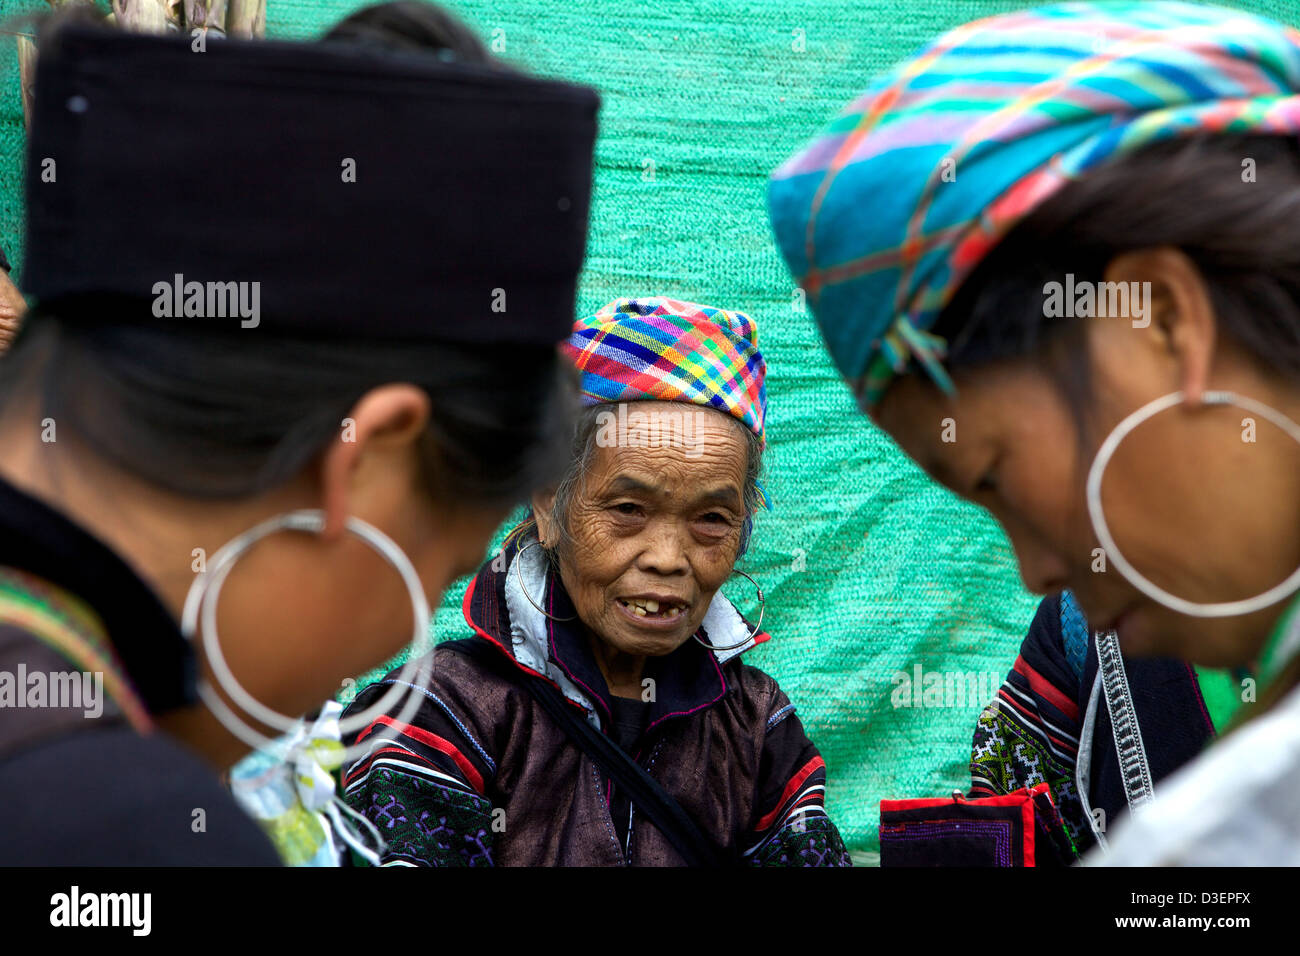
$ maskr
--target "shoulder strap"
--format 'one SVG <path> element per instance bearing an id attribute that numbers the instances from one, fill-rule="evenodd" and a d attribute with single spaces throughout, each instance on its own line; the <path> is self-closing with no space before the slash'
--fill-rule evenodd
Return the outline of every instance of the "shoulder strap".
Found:
<path id="1" fill-rule="evenodd" d="M 736 864 L 735 856 L 717 845 L 703 833 L 676 800 L 630 756 L 605 735 L 596 730 L 563 696 L 549 681 L 509 665 L 498 651 L 478 637 L 442 643 L 438 646 L 464 654 L 485 665 L 502 676 L 524 686 L 563 731 L 615 784 L 627 792 L 633 804 L 646 815 L 691 866 L 727 866 Z"/>
<path id="2" fill-rule="evenodd" d="M 74 596 L 27 572 L 0 565 L 0 625 L 7 625 L 39 642 L 82 671 L 102 674 L 104 690 L 137 732 L 144 734 L 153 730 L 153 722 L 143 701 L 133 688 L 99 619 Z"/>
<path id="3" fill-rule="evenodd" d="M 88 675 L 95 675 L 102 710 L 94 724 L 99 728 L 126 720 L 141 735 L 153 727 L 145 705 L 131 686 L 97 617 L 72 595 L 27 572 L 0 565 L 0 660 L 17 663 L 20 684 L 26 684 L 26 674 L 71 674 L 75 683 L 70 685 L 61 679 L 57 686 L 67 691 L 87 688 Z M 0 723 L 0 759 L 7 759 L 18 753 L 88 728 L 84 707 L 70 701 L 58 703 L 54 680 L 50 678 L 48 705 L 36 710 L 10 711 Z M 27 695 L 27 686 L 18 686 L 17 694 Z M 84 706 L 86 697 L 76 695 Z"/>
<path id="4" fill-rule="evenodd" d="M 1096 639 L 1099 661 L 1099 673 L 1111 720 L 1113 733 L 1126 799 L 1131 812 L 1153 800 L 1152 778 L 1116 632 L 1097 632 Z"/>
<path id="5" fill-rule="evenodd" d="M 111 701 L 101 701 L 105 706 L 100 719 L 88 721 L 84 708 L 48 706 L 37 709 L 0 710 L 0 763 L 26 750 L 52 742 L 66 735 L 119 722 L 121 715 L 115 716 Z M 68 670 L 69 664 L 65 659 L 29 632 L 12 627 L 0 617 L 0 660 L 8 669 L 16 660 L 21 668 L 26 666 L 26 676 L 20 668 L 14 688 L 17 695 L 24 698 L 27 693 L 27 675 L 38 672 L 50 674 Z M 78 682 L 84 679 L 79 675 L 75 675 Z"/>

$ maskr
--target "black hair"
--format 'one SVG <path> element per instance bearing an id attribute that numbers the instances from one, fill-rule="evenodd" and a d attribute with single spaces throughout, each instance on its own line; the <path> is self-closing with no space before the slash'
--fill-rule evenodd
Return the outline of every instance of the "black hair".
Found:
<path id="1" fill-rule="evenodd" d="M 339 41 L 375 48 L 390 50 L 434 52 L 463 62 L 488 65 L 498 69 L 507 69 L 504 64 L 494 59 L 480 39 L 458 18 L 440 6 L 420 0 L 393 0 L 361 8 L 339 22 L 324 35 L 323 41 Z"/>
<path id="2" fill-rule="evenodd" d="M 39 396 L 40 412 L 114 464 L 160 487 L 191 496 L 225 498 L 254 494 L 287 482 L 335 440 L 345 437 L 347 412 L 370 388 L 403 381 L 421 387 L 431 398 L 430 424 L 419 448 L 427 490 L 438 498 L 512 504 L 562 469 L 573 409 L 572 374 L 553 347 L 496 347 L 300 337 L 210 329 L 177 330 L 153 325 L 64 320 L 39 306 L 29 314 L 12 352 L 0 363 L 0 409 L 14 400 L 16 390 Z"/>
<path id="3" fill-rule="evenodd" d="M 1013 228 L 962 284 L 932 330 L 949 342 L 948 366 L 956 369 L 1027 356 L 1043 357 L 1077 410 L 1082 407 L 1090 379 L 1084 342 L 1084 319 L 1048 317 L 1044 305 L 1046 284 L 1073 274 L 1076 281 L 1102 282 L 1108 262 L 1125 251 L 1164 246 L 1178 248 L 1192 260 L 1204 278 L 1221 332 L 1280 377 L 1300 381 L 1300 145 L 1294 137 L 1255 135 L 1204 135 L 1161 142 L 1112 161 L 1062 188 Z"/>

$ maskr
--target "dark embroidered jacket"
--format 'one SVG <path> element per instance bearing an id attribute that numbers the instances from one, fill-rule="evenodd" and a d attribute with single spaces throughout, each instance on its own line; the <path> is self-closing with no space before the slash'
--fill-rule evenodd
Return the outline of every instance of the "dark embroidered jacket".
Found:
<path id="1" fill-rule="evenodd" d="M 355 739 L 377 738 L 373 750 L 343 772 L 346 799 L 378 826 L 389 845 L 384 863 L 414 865 L 679 865 L 683 862 L 668 840 L 632 807 L 624 840 L 611 819 L 611 784 L 588 757 L 571 742 L 523 687 L 444 647 L 433 652 L 433 679 L 418 691 L 425 698 L 410 726 L 398 726 L 391 716 L 381 716 Z M 740 662 L 739 653 L 766 637 L 730 652 L 708 650 L 693 640 L 654 664 L 655 693 L 646 725 L 632 754 L 711 838 L 754 865 L 850 865 L 840 836 L 823 808 L 825 765 L 782 691 L 769 676 Z M 546 675 L 598 727 L 610 733 L 612 708 L 605 681 L 576 628 L 548 620 L 526 601 L 518 587 L 519 571 L 558 618 L 575 613 L 562 587 L 552 587 L 535 547 L 521 557 L 511 548 L 503 572 L 484 565 L 465 597 L 464 614 L 480 640 L 490 641 L 515 667 Z M 701 636 L 720 646 L 738 642 L 751 628 L 720 594 L 705 617 Z M 396 679 L 396 672 L 360 693 L 348 713 L 370 706 Z"/>
<path id="2" fill-rule="evenodd" d="M 1064 824 L 1080 854 L 1097 843 L 1094 825 L 1103 833 L 1127 808 L 1119 758 L 1107 708 L 1102 702 L 1091 727 L 1086 722 L 1089 698 L 1098 673 L 1098 654 L 1082 615 L 1069 592 L 1042 601 L 1015 662 L 997 696 L 979 717 L 972 744 L 972 796 L 994 796 L 1047 781 Z M 1162 779 L 1199 754 L 1215 734 L 1193 668 L 1183 661 L 1149 659 L 1126 661 L 1128 682 L 1154 782 Z M 1089 773 L 1080 794 L 1080 744 L 1088 747 Z"/>

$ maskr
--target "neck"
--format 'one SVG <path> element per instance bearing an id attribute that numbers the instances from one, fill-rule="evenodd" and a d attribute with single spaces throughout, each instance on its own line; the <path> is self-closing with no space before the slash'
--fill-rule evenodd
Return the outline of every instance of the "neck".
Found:
<path id="1" fill-rule="evenodd" d="M 26 420 L 22 413 L 9 408 L 8 427 L 0 428 L 0 446 L 6 450 L 0 462 L 0 476 L 25 493 L 42 500 L 99 539 L 127 563 L 178 621 L 193 577 L 194 549 L 201 548 L 207 556 L 256 520 L 243 509 L 206 507 L 154 489 L 108 465 L 62 432 L 49 444 L 27 438 L 30 429 L 11 427 L 14 419 Z M 225 770 L 250 749 L 229 733 L 201 703 L 186 708 L 155 716 L 156 724 L 218 770 Z"/>
<path id="2" fill-rule="evenodd" d="M 588 630 L 587 639 L 597 664 L 603 674 L 611 696 L 641 699 L 643 690 L 641 682 L 646 660 L 646 656 L 625 653 L 612 646 Z"/>
<path id="3" fill-rule="evenodd" d="M 227 730 L 213 714 L 203 704 L 196 704 L 190 707 L 178 709 L 158 716 L 156 722 L 159 728 L 178 740 L 216 771 L 223 773 L 249 753 L 250 748 Z M 273 737 L 277 733 L 262 728 L 263 733 Z"/>
<path id="4" fill-rule="evenodd" d="M 194 578 L 195 551 L 208 555 L 258 519 L 264 508 L 201 502 L 162 490 L 117 469 L 61 431 L 55 443 L 27 440 L 13 428 L 0 429 L 0 446 L 5 449 L 0 475 L 26 493 L 42 500 L 94 535 L 130 565 L 177 619 Z"/>

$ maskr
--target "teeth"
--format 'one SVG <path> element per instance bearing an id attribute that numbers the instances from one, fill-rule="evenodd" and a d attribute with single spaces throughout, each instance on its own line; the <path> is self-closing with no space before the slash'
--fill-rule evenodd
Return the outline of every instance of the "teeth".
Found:
<path id="1" fill-rule="evenodd" d="M 634 612 L 638 616 L 644 617 L 648 614 L 666 616 L 675 616 L 684 611 L 684 605 L 674 604 L 665 604 L 661 605 L 659 601 L 648 599 L 631 599 L 627 600 L 619 599 L 620 603 Z"/>

